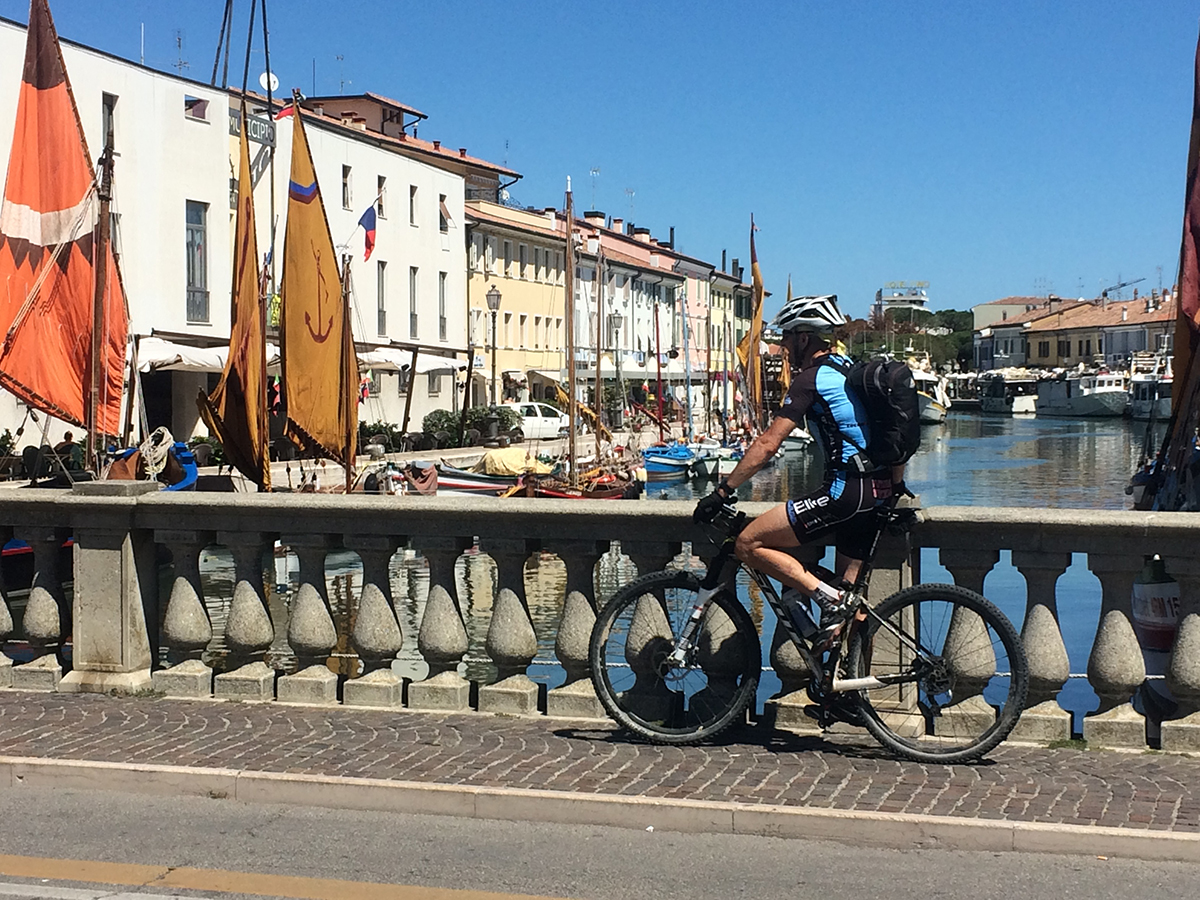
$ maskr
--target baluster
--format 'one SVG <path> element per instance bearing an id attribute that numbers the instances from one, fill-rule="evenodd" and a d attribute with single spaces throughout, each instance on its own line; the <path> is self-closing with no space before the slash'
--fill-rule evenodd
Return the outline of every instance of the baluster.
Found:
<path id="1" fill-rule="evenodd" d="M 299 671 L 292 675 L 280 676 L 277 685 L 277 699 L 282 702 L 313 704 L 333 704 L 337 702 L 337 676 L 328 667 L 327 660 L 337 643 L 337 632 L 329 608 L 325 570 L 325 561 L 330 545 L 329 536 L 305 534 L 280 537 L 282 542 L 296 552 L 299 559 L 299 587 L 290 604 L 287 640 L 298 660 Z"/>
<path id="2" fill-rule="evenodd" d="M 539 686 L 527 677 L 526 670 L 537 653 L 537 639 L 524 597 L 524 569 L 529 553 L 537 548 L 522 540 L 481 538 L 480 549 L 496 561 L 499 591 L 494 594 L 492 615 L 485 643 L 489 655 L 497 666 L 498 682 L 481 687 L 479 693 L 479 711 L 527 715 L 537 713 Z"/>
<path id="3" fill-rule="evenodd" d="M 461 553 L 471 545 L 470 539 L 419 537 L 413 536 L 411 545 L 423 554 L 429 566 L 430 587 L 418 635 L 418 650 L 429 667 L 429 673 L 425 680 L 410 684 L 408 691 L 408 708 L 420 710 L 462 711 L 470 707 L 470 683 L 456 671 L 468 649 L 468 639 L 459 605 L 455 599 L 455 564 Z"/>
<path id="4" fill-rule="evenodd" d="M 637 568 L 639 577 L 665 568 L 680 551 L 683 542 L 664 542 L 630 541 L 622 543 L 622 550 L 632 561 Z"/>
<path id="5" fill-rule="evenodd" d="M 402 540 L 386 536 L 366 535 L 346 535 L 345 546 L 358 552 L 363 564 L 363 580 L 356 619 L 351 635 L 352 642 L 363 664 L 363 676 L 346 681 L 343 688 L 344 700 L 347 705 L 382 707 L 398 707 L 402 705 L 403 682 L 390 666 L 402 646 L 403 638 L 395 612 L 390 579 L 389 565 L 392 557 Z"/>
<path id="6" fill-rule="evenodd" d="M 24 636 L 32 646 L 35 657 L 33 662 L 13 667 L 13 686 L 18 689 L 49 691 L 57 690 L 63 672 L 59 656 L 62 643 L 71 632 L 71 609 L 66 600 L 59 563 L 63 543 L 69 535 L 69 531 L 49 527 L 17 528 L 16 537 L 31 545 L 34 561 L 34 572 L 23 621 Z"/>
<path id="7" fill-rule="evenodd" d="M 595 610 L 589 598 L 595 595 L 595 567 L 608 548 L 608 541 L 548 541 L 546 548 L 557 554 L 567 568 L 567 592 L 556 637 L 555 652 L 566 673 L 566 680 L 563 685 L 547 692 L 547 715 L 574 718 L 603 718 L 605 713 L 591 683 L 588 661 L 591 634 L 595 621 Z"/>
<path id="8" fill-rule="evenodd" d="M 172 697 L 204 698 L 212 696 L 213 670 L 201 660 L 202 654 L 212 639 L 212 626 L 205 604 L 198 560 L 205 547 L 214 541 L 214 533 L 194 531 L 155 531 L 155 541 L 167 546 L 173 558 L 173 581 L 162 628 L 163 638 L 169 649 L 170 668 L 155 671 L 152 676 L 154 689 Z"/>
<path id="9" fill-rule="evenodd" d="M 1188 554 L 1173 557 L 1170 564 L 1171 573 L 1178 579 L 1180 586 L 1180 608 L 1178 614 L 1178 627 L 1167 669 L 1167 685 L 1179 705 L 1178 718 L 1162 722 L 1161 728 L 1161 747 L 1164 751 L 1183 752 L 1200 752 L 1200 562 Z"/>
<path id="10" fill-rule="evenodd" d="M 780 692 L 764 702 L 764 717 L 767 723 L 776 728 L 803 733 L 815 733 L 820 731 L 820 727 L 814 719 L 805 714 L 804 709 L 813 704 L 807 693 L 810 672 L 799 651 L 783 627 L 777 622 L 774 629 L 769 657 L 772 667 L 782 683 Z M 794 553 L 806 569 L 810 570 L 818 564 L 825 551 L 825 547 L 818 543 L 811 543 L 795 549 Z"/>
<path id="11" fill-rule="evenodd" d="M 1068 679 L 1070 670 L 1069 661 L 1058 620 L 1056 597 L 1056 582 L 1070 564 L 1070 554 L 1013 549 L 1012 561 L 1025 578 L 1027 587 L 1027 605 L 1021 635 L 1029 667 L 1029 689 L 1025 710 L 1009 738 L 1016 741 L 1047 742 L 1070 739 L 1072 732 L 1072 716 L 1058 704 L 1056 697 Z"/>
<path id="12" fill-rule="evenodd" d="M 8 598 L 8 590 L 3 577 L 2 571 L 0 571 L 0 648 L 13 632 L 14 625 L 11 614 Z M 0 688 L 12 687 L 12 673 L 13 663 L 10 657 L 0 651 Z M 12 540 L 13 532 L 12 527 L 0 527 L 0 547 Z"/>
<path id="13" fill-rule="evenodd" d="M 951 706 L 945 707 L 935 724 L 935 733 L 957 734 L 982 731 L 995 720 L 995 711 L 982 696 L 982 691 L 996 671 L 996 657 L 986 627 L 978 614 L 956 606 L 948 626 L 942 653 L 955 680 Z M 982 595 L 985 576 L 999 560 L 999 550 L 941 549 L 940 561 L 952 574 L 957 584 Z"/>
<path id="14" fill-rule="evenodd" d="M 1083 737 L 1090 744 L 1103 747 L 1140 748 L 1146 745 L 1146 720 L 1129 702 L 1131 696 L 1146 679 L 1142 652 L 1131 624 L 1131 595 L 1133 582 L 1142 565 L 1141 556 L 1088 553 L 1088 566 L 1102 584 L 1102 603 L 1099 622 L 1088 664 L 1089 681 L 1100 699 L 1099 710 L 1084 717 Z"/>
<path id="15" fill-rule="evenodd" d="M 218 532 L 217 541 L 228 549 L 233 556 L 235 575 L 234 589 L 226 625 L 225 639 L 231 670 L 217 674 L 214 679 L 214 696 L 219 699 L 268 701 L 274 698 L 275 672 L 263 661 L 263 654 L 272 644 L 274 631 L 265 600 L 263 580 L 263 546 L 271 546 L 274 540 L 263 532 Z"/>

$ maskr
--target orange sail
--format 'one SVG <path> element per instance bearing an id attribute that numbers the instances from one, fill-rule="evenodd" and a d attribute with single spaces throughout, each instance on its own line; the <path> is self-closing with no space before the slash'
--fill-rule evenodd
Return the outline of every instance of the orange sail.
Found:
<path id="1" fill-rule="evenodd" d="M 287 435 L 303 447 L 316 449 L 349 468 L 353 467 L 357 429 L 357 404 L 353 393 L 357 383 L 357 365 L 350 333 L 351 324 L 336 255 L 304 128 L 298 95 L 294 98 L 293 141 L 281 295 L 281 349 L 283 385 Z"/>
<path id="2" fill-rule="evenodd" d="M 251 168 L 243 103 L 240 145 L 240 160 L 231 299 L 231 331 L 228 358 L 220 381 L 210 395 L 200 394 L 198 400 L 201 416 L 222 443 L 227 460 L 263 491 L 271 490 L 266 384 L 265 308 L 260 289 Z"/>
<path id="3" fill-rule="evenodd" d="M 93 315 L 96 289 L 95 252 L 96 181 L 47 1 L 31 0 L 23 78 L 19 90 L 15 129 L 0 217 L 0 384 L 30 406 L 80 427 L 94 427 L 87 420 L 87 399 L 91 390 Z M 113 436 L 119 432 L 128 324 L 125 297 L 110 244 L 102 264 L 106 265 L 99 371 L 99 401 L 94 429 Z"/>

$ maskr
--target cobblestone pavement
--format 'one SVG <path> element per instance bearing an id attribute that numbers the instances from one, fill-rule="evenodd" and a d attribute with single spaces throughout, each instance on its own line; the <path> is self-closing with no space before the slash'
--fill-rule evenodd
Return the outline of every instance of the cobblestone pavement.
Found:
<path id="1" fill-rule="evenodd" d="M 1124 753 L 1004 746 L 980 764 L 947 766 L 896 761 L 874 745 L 852 738 L 823 739 L 748 728 L 718 742 L 680 749 L 631 741 L 607 725 L 474 714 L 447 715 L 170 700 L 0 691 L 0 755 L 241 769 L 329 776 L 348 776 L 420 782 L 788 806 L 1200 832 L 1200 759 L 1156 753 Z"/>

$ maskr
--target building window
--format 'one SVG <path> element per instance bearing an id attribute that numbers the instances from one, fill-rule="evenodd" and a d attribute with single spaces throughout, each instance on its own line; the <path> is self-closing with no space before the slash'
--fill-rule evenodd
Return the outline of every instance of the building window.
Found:
<path id="1" fill-rule="evenodd" d="M 439 340 L 446 341 L 448 333 L 446 310 L 446 296 L 447 276 L 447 272 L 439 272 L 438 294 L 439 310 Z"/>
<path id="2" fill-rule="evenodd" d="M 442 373 L 438 371 L 432 371 L 428 373 L 428 395 L 433 396 L 440 394 L 442 383 Z"/>
<path id="3" fill-rule="evenodd" d="M 352 171 L 350 166 L 343 165 L 341 171 L 341 180 L 342 202 L 343 208 L 348 210 L 352 209 Z"/>
<path id="4" fill-rule="evenodd" d="M 1070 356 L 1070 340 L 1059 340 L 1055 343 L 1057 344 L 1056 349 L 1058 357 L 1067 358 Z"/>
<path id="5" fill-rule="evenodd" d="M 418 225 L 417 212 L 417 186 L 410 184 L 409 197 L 409 217 L 410 225 L 414 226 Z"/>
<path id="6" fill-rule="evenodd" d="M 520 244 L 518 248 L 518 277 L 523 280 L 527 279 L 528 274 L 527 270 L 528 262 L 528 247 L 524 244 Z"/>
<path id="7" fill-rule="evenodd" d="M 1079 339 L 1078 344 L 1078 355 L 1082 357 L 1084 354 L 1084 341 Z"/>
<path id="8" fill-rule="evenodd" d="M 207 121 L 208 101 L 189 95 L 185 95 L 184 100 L 184 108 L 185 118 L 191 119 L 197 121 Z"/>
<path id="9" fill-rule="evenodd" d="M 101 135 L 102 143 L 107 141 L 109 135 L 111 134 L 114 148 L 116 139 L 115 132 L 115 109 L 118 99 L 117 95 L 106 93 L 102 93 L 102 133 Z"/>
<path id="10" fill-rule="evenodd" d="M 540 343 L 542 323 L 542 316 L 534 316 L 533 335 L 533 345 L 535 349 L 540 348 Z"/>
<path id="11" fill-rule="evenodd" d="M 418 267 L 410 267 L 409 274 L 409 304 L 410 326 L 410 338 L 415 340 L 418 336 Z"/>
<path id="12" fill-rule="evenodd" d="M 480 347 L 484 345 L 486 341 L 484 329 L 484 310 L 477 308 L 473 308 L 469 310 L 470 322 L 468 340 L 470 345 L 474 347 Z"/>
<path id="13" fill-rule="evenodd" d="M 563 256 L 562 252 L 555 252 L 554 283 L 558 284 L 562 283 L 563 267 Z"/>
<path id="14" fill-rule="evenodd" d="M 512 349 L 512 339 L 511 335 L 512 329 L 512 312 L 505 312 L 503 323 L 503 346 L 508 349 Z"/>
<path id="15" fill-rule="evenodd" d="M 377 333 L 385 336 L 387 332 L 386 323 L 386 261 L 377 261 Z"/>
<path id="16" fill-rule="evenodd" d="M 563 319 L 559 317 L 555 319 L 554 328 L 555 348 L 560 350 L 564 347 L 562 340 L 562 331 Z"/>
<path id="17" fill-rule="evenodd" d="M 470 267 L 472 271 L 478 271 L 483 260 L 484 254 L 484 236 L 479 234 L 472 234 Z"/>
<path id="18" fill-rule="evenodd" d="M 386 207 L 385 203 L 386 197 L 386 176 L 377 176 L 377 183 L 376 211 L 379 218 L 386 218 Z"/>
<path id="19" fill-rule="evenodd" d="M 487 274 L 493 274 L 495 270 L 495 266 L 497 251 L 497 238 L 490 235 L 487 239 L 485 270 Z"/>
<path id="20" fill-rule="evenodd" d="M 1090 339 L 1085 342 L 1085 351 L 1084 355 L 1090 357 L 1091 355 L 1091 341 Z"/>
<path id="21" fill-rule="evenodd" d="M 521 313 L 519 319 L 519 346 L 523 349 L 527 347 L 527 314 Z"/>
<path id="22" fill-rule="evenodd" d="M 439 197 L 439 229 L 441 233 L 448 233 L 450 224 L 450 216 L 446 204 L 446 195 L 442 194 Z"/>
<path id="23" fill-rule="evenodd" d="M 186 202 L 186 273 L 187 279 L 186 316 L 188 322 L 207 323 L 209 319 L 209 300 L 207 285 L 206 217 L 208 205 L 204 203 L 190 200 Z"/>
<path id="24" fill-rule="evenodd" d="M 503 244 L 503 266 L 502 273 L 504 277 L 511 277 L 511 270 L 513 258 L 512 253 L 512 242 L 506 240 Z"/>

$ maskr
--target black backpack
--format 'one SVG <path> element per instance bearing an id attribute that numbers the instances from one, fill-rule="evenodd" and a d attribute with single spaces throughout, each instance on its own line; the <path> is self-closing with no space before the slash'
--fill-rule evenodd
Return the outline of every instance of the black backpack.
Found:
<path id="1" fill-rule="evenodd" d="M 856 394 L 863 403 L 869 418 L 870 436 L 867 447 L 858 449 L 876 467 L 900 465 L 908 461 L 920 446 L 919 403 L 915 383 L 910 369 L 905 363 L 892 360 L 874 359 L 847 366 L 837 366 L 846 376 L 848 389 Z"/>

